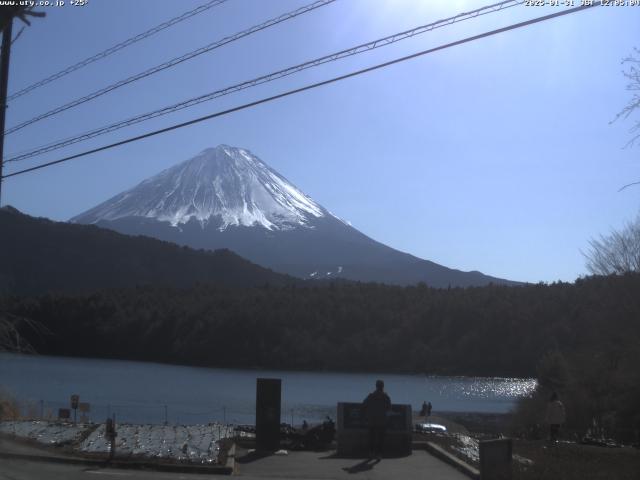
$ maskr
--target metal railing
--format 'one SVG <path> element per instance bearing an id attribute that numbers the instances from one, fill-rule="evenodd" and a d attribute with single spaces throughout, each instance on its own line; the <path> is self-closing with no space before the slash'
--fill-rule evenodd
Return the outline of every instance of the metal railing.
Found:
<path id="1" fill-rule="evenodd" d="M 5 412 L 5 418 L 28 420 L 63 420 L 80 423 L 102 423 L 108 418 L 115 418 L 118 423 L 168 425 L 195 425 L 200 424 L 251 425 L 255 424 L 255 405 L 248 405 L 244 408 L 229 406 L 206 409 L 191 408 L 186 405 L 174 405 L 159 403 L 89 403 L 88 411 L 80 404 L 78 409 L 72 409 L 68 401 L 46 400 L 13 400 L 11 411 Z M 305 421 L 311 424 L 321 422 L 327 415 L 335 419 L 335 408 L 325 408 L 282 405 L 280 422 L 292 425 L 300 425 Z M 60 409 L 68 410 L 69 418 L 60 418 Z"/>

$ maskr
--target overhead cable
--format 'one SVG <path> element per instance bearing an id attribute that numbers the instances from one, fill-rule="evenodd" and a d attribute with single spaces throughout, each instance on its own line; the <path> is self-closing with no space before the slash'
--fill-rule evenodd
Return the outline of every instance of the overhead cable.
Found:
<path id="1" fill-rule="evenodd" d="M 509 0 L 487 6 L 474 10 L 398 33 L 312 60 L 218 90 L 143 114 L 139 115 L 59 141 L 38 147 L 29 151 L 9 157 L 4 163 L 23 160 L 87 140 L 145 121 L 197 105 L 204 102 L 279 79 L 321 65 L 359 54 L 385 46 L 449 25 L 499 11 L 522 4 L 523 0 Z"/>
<path id="2" fill-rule="evenodd" d="M 225 110 L 221 111 L 140 135 L 89 150 L 11 173 L 3 175 L 2 179 L 8 178 L 34 171 L 110 149 L 182 128 L 208 120 L 226 115 L 316 88 L 370 72 L 432 53 L 502 33 L 592 8 L 600 5 L 600 1 L 592 4 L 587 4 L 528 20 L 445 44 L 359 70 L 301 87 Z"/>
<path id="3" fill-rule="evenodd" d="M 286 13 L 245 30 L 223 38 L 219 40 L 158 65 L 79 98 L 68 103 L 32 118 L 6 130 L 4 135 L 8 135 L 37 122 L 65 111 L 90 101 L 124 86 L 162 71 L 177 65 L 230 43 L 306 13 L 336 1 L 337 0 L 318 0 L 310 4 Z"/>
<path id="4" fill-rule="evenodd" d="M 112 54 L 153 35 L 163 30 L 217 6 L 228 0 L 211 0 L 199 6 L 150 29 L 104 50 L 43 79 L 36 82 L 10 95 L 7 100 L 10 101 L 15 99 L 80 69 L 90 64 L 103 59 Z"/>

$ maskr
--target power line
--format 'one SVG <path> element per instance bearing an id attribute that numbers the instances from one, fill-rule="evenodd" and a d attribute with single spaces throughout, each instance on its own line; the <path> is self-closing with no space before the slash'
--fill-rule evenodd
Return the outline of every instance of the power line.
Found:
<path id="1" fill-rule="evenodd" d="M 588 9 L 600 5 L 600 1 L 592 4 L 580 6 L 528 20 L 445 44 L 409 55 L 352 72 L 326 80 L 311 84 L 225 110 L 214 113 L 130 138 L 53 161 L 48 162 L 2 176 L 2 179 L 23 174 L 103 151 L 171 131 L 263 104 L 309 90 L 374 71 L 383 68 L 432 53 L 509 31 Z"/>
<path id="2" fill-rule="evenodd" d="M 318 0 L 313 3 L 271 19 L 242 31 L 226 37 L 163 63 L 98 90 L 21 123 L 6 130 L 5 135 L 13 133 L 32 124 L 60 113 L 104 95 L 119 88 L 177 65 L 230 43 L 273 26 L 332 3 L 337 0 Z"/>
<path id="3" fill-rule="evenodd" d="M 456 23 L 499 11 L 522 4 L 524 0 L 509 0 L 487 6 L 405 31 L 353 47 L 290 67 L 250 80 L 203 95 L 189 99 L 185 101 L 92 130 L 79 135 L 36 148 L 27 152 L 15 155 L 4 162 L 11 162 L 23 160 L 87 140 L 148 120 L 158 117 L 249 88 L 266 83 L 327 63 L 335 61 L 398 42 L 429 31 Z"/>
<path id="4" fill-rule="evenodd" d="M 195 8 L 154 27 L 83 60 L 60 71 L 30 85 L 12 94 L 8 98 L 8 102 L 67 75 L 92 63 L 105 58 L 110 55 L 129 46 L 153 35 L 163 30 L 217 6 L 228 0 L 211 0 Z"/>

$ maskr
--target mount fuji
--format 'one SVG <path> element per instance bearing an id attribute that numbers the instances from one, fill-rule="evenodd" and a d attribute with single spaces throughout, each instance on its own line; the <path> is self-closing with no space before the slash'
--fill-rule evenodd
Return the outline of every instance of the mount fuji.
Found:
<path id="1" fill-rule="evenodd" d="M 372 281 L 404 285 L 422 282 L 435 287 L 485 285 L 489 283 L 508 284 L 517 283 L 488 276 L 476 271 L 466 272 L 449 268 L 396 250 L 371 239 L 331 213 L 246 149 L 220 145 L 205 150 L 191 159 L 169 168 L 91 209 L 72 218 L 71 222 L 96 225 L 132 235 L 145 235 L 195 248 L 212 250 L 227 248 L 254 262 L 277 271 L 303 278 L 340 278 L 363 281 Z"/>

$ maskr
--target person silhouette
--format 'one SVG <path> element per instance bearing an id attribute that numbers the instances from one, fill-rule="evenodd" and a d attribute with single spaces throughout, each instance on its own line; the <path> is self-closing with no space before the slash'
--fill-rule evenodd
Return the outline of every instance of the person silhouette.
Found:
<path id="1" fill-rule="evenodd" d="M 551 396 L 547 408 L 547 413 L 546 418 L 549 425 L 549 441 L 554 444 L 558 442 L 558 436 L 561 425 L 566 421 L 566 415 L 564 405 L 559 399 L 558 394 L 554 391 Z"/>
<path id="2" fill-rule="evenodd" d="M 383 452 L 385 435 L 387 424 L 387 416 L 391 408 L 391 401 L 389 396 L 384 391 L 384 382 L 381 380 L 376 380 L 376 390 L 367 396 L 363 403 L 364 414 L 369 430 L 369 443 L 370 457 L 379 458 Z"/>

